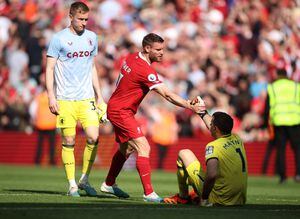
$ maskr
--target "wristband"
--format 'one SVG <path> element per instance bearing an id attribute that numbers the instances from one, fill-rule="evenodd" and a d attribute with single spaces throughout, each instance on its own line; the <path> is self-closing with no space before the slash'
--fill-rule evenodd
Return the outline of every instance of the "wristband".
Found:
<path id="1" fill-rule="evenodd" d="M 201 118 L 202 120 L 206 114 L 208 114 L 207 110 L 206 110 L 202 113 L 198 113 L 198 114 Z"/>

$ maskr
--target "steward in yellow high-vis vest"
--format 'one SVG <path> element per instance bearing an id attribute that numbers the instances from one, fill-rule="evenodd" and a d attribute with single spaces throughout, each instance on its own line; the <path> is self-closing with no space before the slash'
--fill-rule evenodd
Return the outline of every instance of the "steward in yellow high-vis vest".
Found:
<path id="1" fill-rule="evenodd" d="M 268 86 L 268 91 L 270 107 L 270 115 L 271 123 L 276 126 L 291 126 L 300 124 L 300 88 L 299 83 L 293 81 L 286 78 L 282 78 L 277 80 Z"/>
<path id="2" fill-rule="evenodd" d="M 280 184 L 286 180 L 285 165 L 285 149 L 287 141 L 289 140 L 295 154 L 296 168 L 295 180 L 300 183 L 300 84 L 294 81 L 287 78 L 287 73 L 284 67 L 277 69 L 277 80 L 267 86 L 268 94 L 266 108 L 269 112 L 270 123 L 274 126 L 274 132 L 275 136 L 274 142 L 277 147 L 277 157 L 276 161 L 278 165 L 278 173 L 280 176 Z"/>

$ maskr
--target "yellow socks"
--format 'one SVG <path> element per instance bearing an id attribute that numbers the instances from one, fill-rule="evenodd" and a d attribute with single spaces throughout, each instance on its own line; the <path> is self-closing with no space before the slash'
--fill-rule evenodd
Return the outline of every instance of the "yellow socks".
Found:
<path id="1" fill-rule="evenodd" d="M 97 142 L 94 144 L 89 144 L 87 141 L 83 156 L 83 161 L 82 174 L 88 176 L 90 172 L 96 156 L 97 154 L 97 150 L 98 142 Z"/>
<path id="2" fill-rule="evenodd" d="M 177 178 L 179 190 L 179 196 L 182 198 L 187 198 L 188 196 L 188 186 L 187 181 L 188 175 L 184 169 L 183 164 L 180 160 L 177 160 Z"/>
<path id="3" fill-rule="evenodd" d="M 63 145 L 62 148 L 62 159 L 65 169 L 65 170 L 67 177 L 68 180 L 74 180 L 75 178 L 75 166 L 74 149 L 74 145 Z"/>
<path id="4" fill-rule="evenodd" d="M 69 182 L 74 181 L 75 183 L 75 164 L 74 149 L 74 145 L 63 145 L 62 150 L 62 160 L 64 164 L 66 175 Z M 84 151 L 83 158 L 82 176 L 80 180 L 82 182 L 88 181 L 87 180 L 88 176 L 90 172 L 96 156 L 97 152 L 97 147 L 98 141 L 96 144 L 92 144 L 86 143 L 86 146 Z"/>

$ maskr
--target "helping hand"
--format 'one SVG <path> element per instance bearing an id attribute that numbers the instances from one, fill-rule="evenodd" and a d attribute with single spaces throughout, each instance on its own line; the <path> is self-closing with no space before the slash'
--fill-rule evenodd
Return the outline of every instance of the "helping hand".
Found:
<path id="1" fill-rule="evenodd" d="M 200 114 L 205 112 L 206 111 L 206 107 L 205 103 L 201 97 L 199 96 L 198 96 L 194 98 L 190 103 L 192 107 L 192 109 L 195 113 Z"/>

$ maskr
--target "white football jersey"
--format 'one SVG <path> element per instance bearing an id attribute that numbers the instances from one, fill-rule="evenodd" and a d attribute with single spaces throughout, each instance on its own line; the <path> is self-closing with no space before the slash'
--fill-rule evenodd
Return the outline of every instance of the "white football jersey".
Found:
<path id="1" fill-rule="evenodd" d="M 49 45 L 47 56 L 57 58 L 57 60 L 54 72 L 55 84 L 54 83 L 57 100 L 82 100 L 92 98 L 95 96 L 92 84 L 92 70 L 93 58 L 97 55 L 98 49 L 98 40 L 96 34 L 93 32 L 86 29 L 82 35 L 75 35 L 69 28 L 65 28 L 54 35 Z"/>

